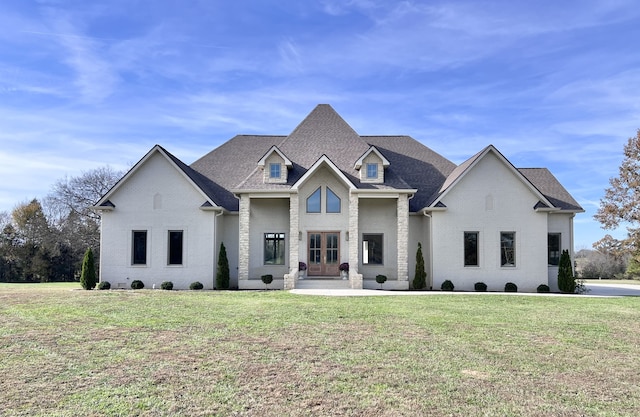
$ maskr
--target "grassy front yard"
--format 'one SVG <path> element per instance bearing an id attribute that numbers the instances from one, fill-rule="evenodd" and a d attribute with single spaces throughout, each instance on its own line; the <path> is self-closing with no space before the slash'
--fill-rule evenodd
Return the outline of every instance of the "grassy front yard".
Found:
<path id="1" fill-rule="evenodd" d="M 317 415 L 386 416 L 411 415 L 450 416 L 632 416 L 640 411 L 640 300 L 636 298 L 515 297 L 498 294 L 367 297 L 357 298 L 300 296 L 281 291 L 253 292 L 81 291 L 74 285 L 0 285 L 0 415 L 39 415 L 43 416 L 116 415 L 171 416 L 175 415 L 294 416 Z"/>

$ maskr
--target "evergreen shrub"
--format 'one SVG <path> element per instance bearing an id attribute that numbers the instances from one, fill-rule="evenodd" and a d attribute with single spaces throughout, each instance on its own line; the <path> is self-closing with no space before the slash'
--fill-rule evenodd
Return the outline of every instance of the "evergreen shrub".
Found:
<path id="1" fill-rule="evenodd" d="M 487 290 L 487 285 L 483 282 L 477 282 L 474 284 L 474 288 L 476 292 L 486 292 Z"/>
<path id="2" fill-rule="evenodd" d="M 166 290 L 172 290 L 173 288 L 173 283 L 170 281 L 163 281 L 161 284 L 161 289 Z"/>
<path id="3" fill-rule="evenodd" d="M 196 282 L 191 283 L 189 287 L 192 290 L 202 290 L 204 287 L 202 283 L 198 281 L 194 281 Z"/>
<path id="4" fill-rule="evenodd" d="M 131 289 L 137 290 L 139 289 L 143 289 L 144 287 L 144 283 L 140 280 L 135 280 L 131 282 Z"/>
<path id="5" fill-rule="evenodd" d="M 218 259 L 217 266 L 218 266 L 216 276 L 216 289 L 228 289 L 230 280 L 230 272 L 228 259 L 225 246 L 221 243 Z"/>
<path id="6" fill-rule="evenodd" d="M 548 293 L 550 292 L 550 288 L 548 285 L 544 284 L 540 284 L 537 288 L 537 292 L 540 293 Z"/>
<path id="7" fill-rule="evenodd" d="M 504 291 L 507 292 L 517 292 L 518 290 L 518 288 L 516 284 L 512 282 L 507 282 L 505 285 Z"/>
<path id="8" fill-rule="evenodd" d="M 451 280 L 446 280 L 442 283 L 441 288 L 441 290 L 446 291 L 453 291 L 455 287 Z"/>
<path id="9" fill-rule="evenodd" d="M 112 287 L 111 286 L 110 282 L 106 281 L 103 281 L 99 283 L 97 287 L 100 290 L 108 290 Z"/>

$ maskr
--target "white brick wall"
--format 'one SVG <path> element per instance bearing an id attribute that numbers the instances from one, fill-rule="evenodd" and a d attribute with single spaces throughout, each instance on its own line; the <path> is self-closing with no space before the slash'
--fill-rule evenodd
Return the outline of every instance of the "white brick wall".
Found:
<path id="1" fill-rule="evenodd" d="M 204 211 L 199 208 L 206 199 L 161 153 L 155 153 L 131 176 L 118 187 L 110 199 L 116 206 L 115 210 L 102 213 L 101 258 L 100 279 L 111 283 L 114 288 L 120 284 L 128 289 L 132 280 L 139 279 L 144 283 L 146 288 L 159 287 L 163 281 L 172 281 L 176 289 L 188 288 L 191 282 L 200 281 L 207 288 L 212 288 L 215 277 L 215 261 L 217 254 L 214 247 L 215 221 L 215 211 Z M 132 265 L 132 230 L 147 230 L 147 265 Z M 183 265 L 168 265 L 168 230 L 183 230 Z"/>

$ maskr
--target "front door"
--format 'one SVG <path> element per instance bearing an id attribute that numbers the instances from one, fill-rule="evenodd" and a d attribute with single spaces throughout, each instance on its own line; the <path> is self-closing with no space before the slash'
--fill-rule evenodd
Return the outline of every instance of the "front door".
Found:
<path id="1" fill-rule="evenodd" d="M 339 258 L 340 252 L 339 248 L 340 236 L 340 232 L 308 232 L 308 276 L 339 276 Z"/>

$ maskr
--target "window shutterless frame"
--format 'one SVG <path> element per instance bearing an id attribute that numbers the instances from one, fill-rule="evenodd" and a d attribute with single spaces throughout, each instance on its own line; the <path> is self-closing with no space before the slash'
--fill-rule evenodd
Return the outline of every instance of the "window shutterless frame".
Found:
<path id="1" fill-rule="evenodd" d="M 182 230 L 169 230 L 168 233 L 168 254 L 167 265 L 183 265 L 183 238 L 184 234 Z"/>
<path id="2" fill-rule="evenodd" d="M 132 236 L 131 265 L 147 265 L 147 230 L 132 230 Z"/>

